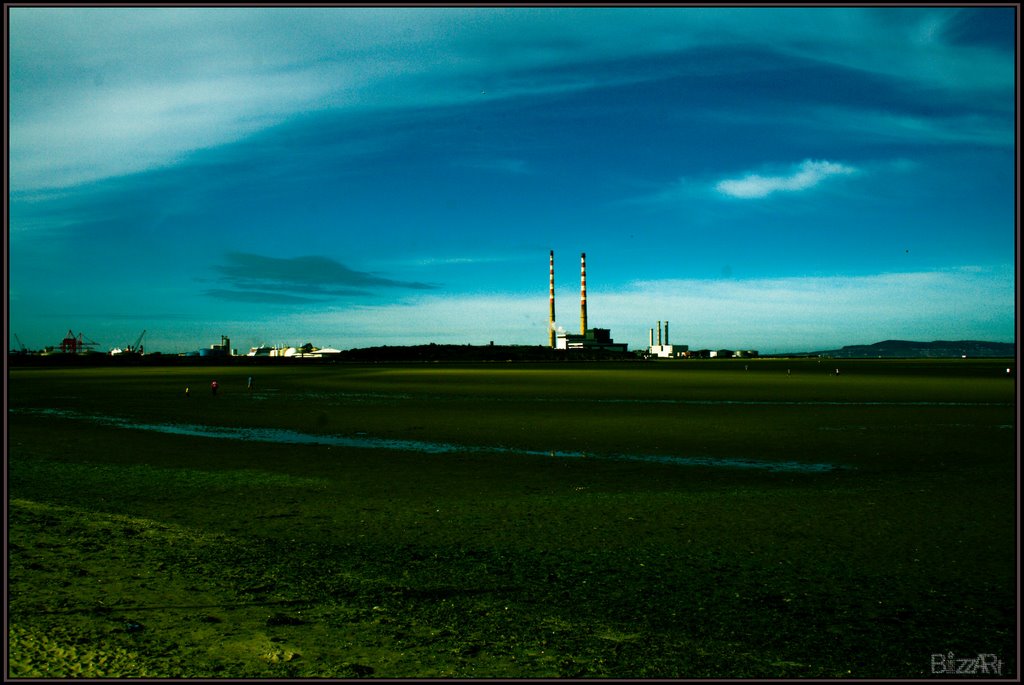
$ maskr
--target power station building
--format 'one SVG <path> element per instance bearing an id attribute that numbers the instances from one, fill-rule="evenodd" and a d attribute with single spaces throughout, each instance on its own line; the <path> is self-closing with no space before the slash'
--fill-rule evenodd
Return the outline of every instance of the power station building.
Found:
<path id="1" fill-rule="evenodd" d="M 602 350 L 616 352 L 627 352 L 629 346 L 624 343 L 615 343 L 610 336 L 610 329 L 593 328 L 585 330 L 583 335 L 570 334 L 562 332 L 557 335 L 556 349 L 571 349 Z"/>
<path id="2" fill-rule="evenodd" d="M 655 344 L 655 329 L 650 329 L 649 355 L 654 357 L 667 358 L 684 357 L 688 356 L 689 348 L 685 345 L 671 345 L 669 342 L 669 321 L 664 321 L 664 343 L 662 340 L 662 322 L 659 320 L 657 331 L 657 344 Z"/>
<path id="3" fill-rule="evenodd" d="M 555 349 L 570 350 L 598 350 L 624 353 L 628 351 L 628 345 L 624 343 L 615 343 L 611 337 L 609 329 L 595 328 L 587 328 L 586 266 L 585 253 L 581 253 L 581 293 L 580 316 L 580 334 L 572 334 L 557 329 L 555 315 L 554 276 L 554 258 L 552 249 L 550 253 L 549 266 L 549 346 Z"/>

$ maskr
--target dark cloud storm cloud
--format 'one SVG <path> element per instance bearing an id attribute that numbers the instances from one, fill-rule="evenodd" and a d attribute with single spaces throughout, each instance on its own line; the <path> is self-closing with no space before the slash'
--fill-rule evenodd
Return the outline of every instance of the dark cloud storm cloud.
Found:
<path id="1" fill-rule="evenodd" d="M 427 290 L 436 288 L 429 284 L 385 278 L 366 272 L 357 271 L 329 258 L 318 256 L 307 256 L 291 258 L 277 258 L 238 252 L 225 253 L 224 263 L 214 266 L 220 280 L 227 288 L 208 290 L 207 296 L 236 301 L 290 304 L 314 303 L 333 297 L 373 295 L 380 288 Z"/>

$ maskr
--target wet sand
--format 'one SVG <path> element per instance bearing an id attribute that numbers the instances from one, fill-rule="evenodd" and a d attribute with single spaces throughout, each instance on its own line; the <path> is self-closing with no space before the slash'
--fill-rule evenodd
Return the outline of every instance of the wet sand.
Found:
<path id="1" fill-rule="evenodd" d="M 443 370 L 380 373 L 371 369 L 328 377 L 261 374 L 259 400 L 222 376 L 220 396 L 181 398 L 182 376 L 152 370 L 123 375 L 80 372 L 12 377 L 9 422 L 9 628 L 11 677 L 85 677 L 927 677 L 933 653 L 999 654 L 1006 676 L 1015 672 L 1015 424 L 1012 394 L 985 382 L 910 386 L 883 376 L 850 392 L 858 402 L 949 402 L 970 406 L 749 407 L 661 408 L 614 409 L 615 402 L 566 403 L 555 418 L 516 398 L 559 395 L 541 376 L 457 375 L 449 386 Z M 844 464 L 848 469 L 785 471 L 615 459 L 551 458 L 547 446 L 572 454 L 687 455 L 758 455 L 760 461 Z M 311 442 L 255 441 L 133 429 L 147 425 L 290 432 L 317 438 Z M 580 384 L 594 401 L 629 397 L 634 386 L 609 373 Z M 707 376 L 663 379 L 662 397 L 676 391 L 699 401 Z M 736 375 L 723 380 L 739 400 L 771 391 Z M 433 453 L 404 448 L 399 440 L 461 448 Z M 383 441 L 380 445 L 330 444 L 331 435 Z M 116 417 L 125 423 L 84 420 L 83 416 Z M 820 393 L 823 381 L 799 392 Z"/>

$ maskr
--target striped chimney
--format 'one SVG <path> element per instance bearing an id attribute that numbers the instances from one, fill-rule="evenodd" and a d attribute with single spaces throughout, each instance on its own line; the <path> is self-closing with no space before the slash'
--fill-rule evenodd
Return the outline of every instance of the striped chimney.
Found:
<path id="1" fill-rule="evenodd" d="M 554 267 L 553 249 L 550 253 L 549 276 L 549 345 L 552 349 L 556 347 L 555 305 Z"/>
<path id="2" fill-rule="evenodd" d="M 662 346 L 662 332 L 661 321 L 658 321 L 658 347 Z"/>
<path id="3" fill-rule="evenodd" d="M 670 345 L 669 340 L 669 323 L 666 319 L 665 324 L 665 345 L 668 346 Z"/>
<path id="4" fill-rule="evenodd" d="M 587 327 L 587 310 L 586 287 L 585 253 L 581 253 L 581 317 L 580 321 L 581 331 L 581 335 L 585 335 Z"/>

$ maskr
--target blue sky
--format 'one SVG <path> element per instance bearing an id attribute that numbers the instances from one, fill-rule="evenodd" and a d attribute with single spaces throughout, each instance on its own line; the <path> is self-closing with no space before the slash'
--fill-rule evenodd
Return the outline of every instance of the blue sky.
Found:
<path id="1" fill-rule="evenodd" d="M 229 337 L 241 353 L 258 343 L 350 347 L 429 343 L 546 345 L 549 250 L 555 250 L 557 324 L 573 333 L 579 328 L 579 254 L 587 252 L 589 324 L 638 349 L 659 321 L 671 321 L 672 342 L 698 348 L 758 349 L 764 353 L 812 350 L 891 339 L 1015 341 L 1016 176 L 1015 7 L 302 8 L 26 8 L 9 9 L 9 347 L 56 345 L 70 327 L 108 349 L 132 343 L 145 328 L 147 349 L 182 353 Z"/>

